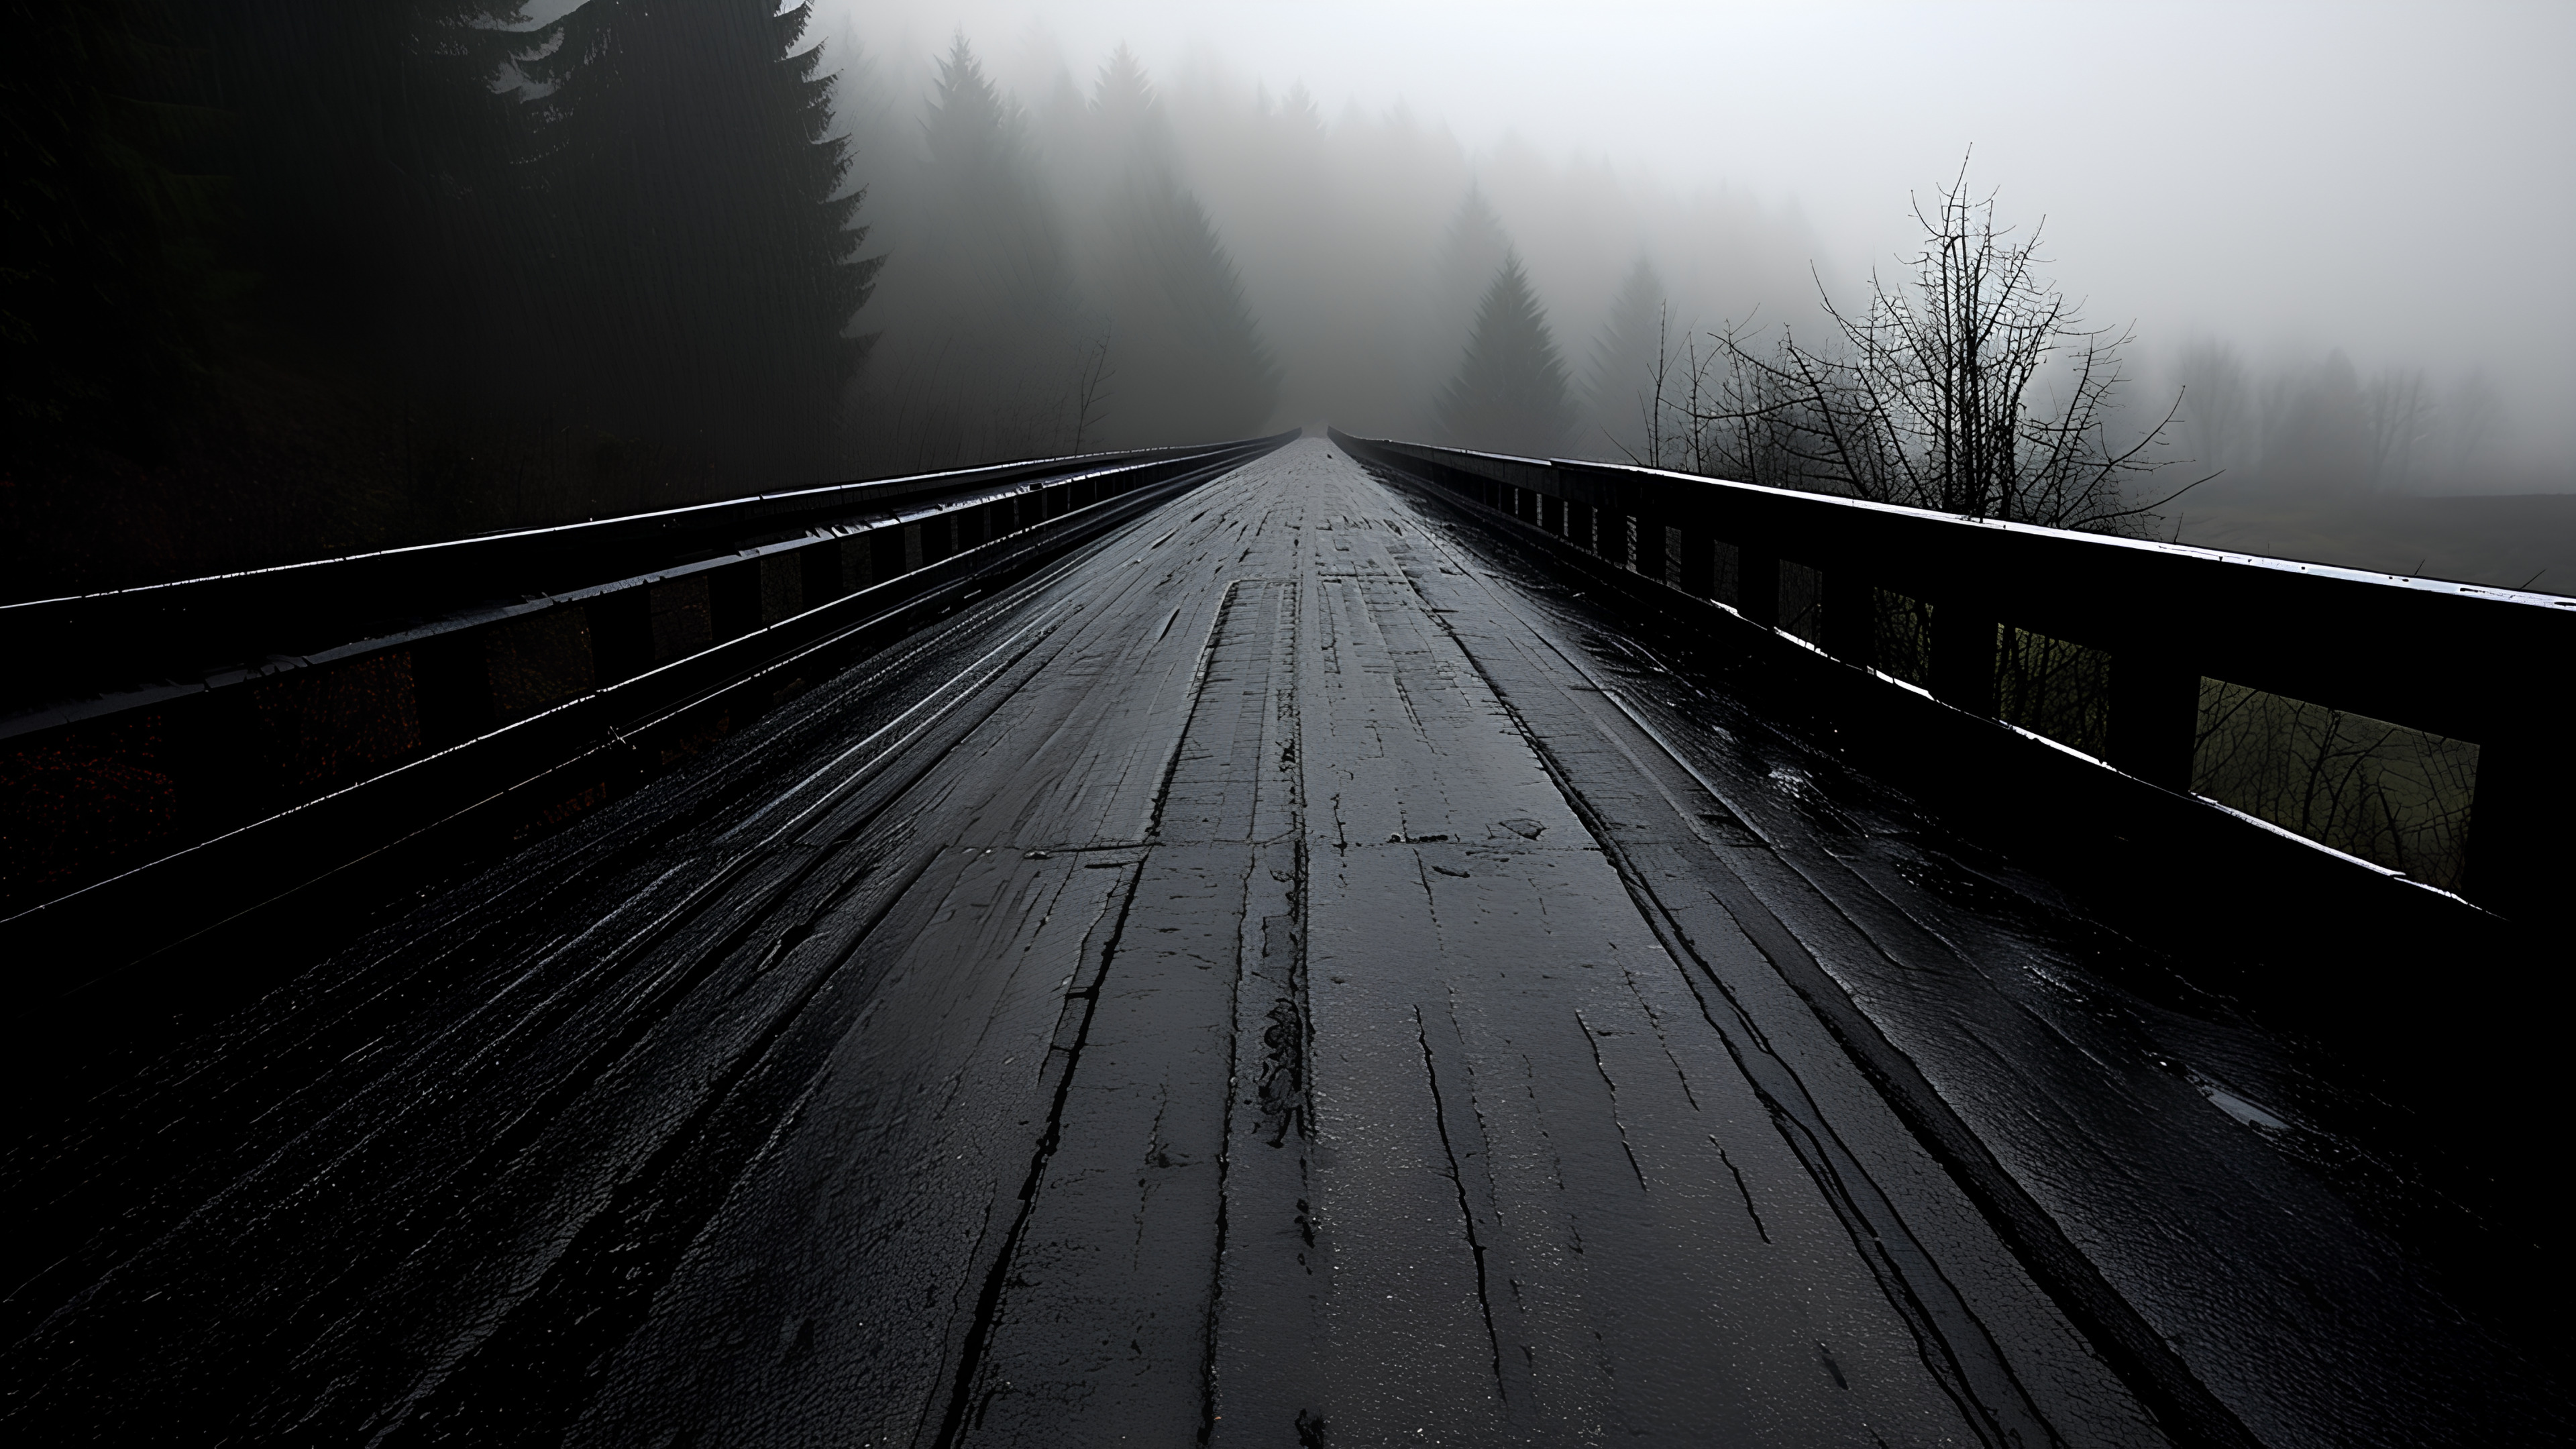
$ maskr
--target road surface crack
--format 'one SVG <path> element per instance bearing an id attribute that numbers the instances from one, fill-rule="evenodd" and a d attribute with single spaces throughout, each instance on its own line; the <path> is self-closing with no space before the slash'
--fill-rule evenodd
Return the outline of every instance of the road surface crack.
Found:
<path id="1" fill-rule="evenodd" d="M 1417 1036 L 1434 1105 L 1434 1121 L 1443 1150 L 1447 1174 L 1453 1184 L 1463 1232 L 1475 1265 L 1478 1304 L 1489 1342 L 1491 1369 L 1498 1397 L 1508 1401 L 1490 1295 L 1486 1251 L 1478 1230 L 1446 1118 L 1446 1109 L 1422 1011 L 1415 1007 Z"/>
<path id="2" fill-rule="evenodd" d="M 988 1270 L 962 1345 L 950 1398 L 932 1443 L 942 1449 L 959 1443 L 984 1359 L 1001 1316 L 1001 1304 L 1052 1159 L 1062 1140 L 1064 1115 L 1080 1059 L 1096 1012 L 1100 987 L 1114 961 L 1142 874 L 1141 862 L 1126 878 L 1112 913 L 1105 913 L 1106 939 L 1099 937 L 1097 963 L 1075 995 L 1084 1001 L 1071 1042 L 1058 1046 L 1065 1056 L 1051 1098 L 1045 1126 L 1019 1190 L 1013 1222 Z"/>

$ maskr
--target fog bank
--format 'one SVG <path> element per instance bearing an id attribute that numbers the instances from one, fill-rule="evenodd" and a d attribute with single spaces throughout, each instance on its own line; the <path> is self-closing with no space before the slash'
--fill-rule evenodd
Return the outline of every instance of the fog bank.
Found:
<path id="1" fill-rule="evenodd" d="M 1423 275 L 1465 191 L 1481 188 L 1521 256 L 1570 357 L 1586 353 L 1630 264 L 1648 256 L 1667 280 L 1677 316 L 1807 318 L 1816 278 L 1845 298 L 1913 242 L 1909 197 L 1929 195 L 1973 148 L 1972 184 L 1997 191 L 2006 219 L 2045 230 L 2056 277 L 2097 322 L 2137 322 L 2132 372 L 2162 388 L 2184 380 L 2215 345 L 2285 398 L 2314 372 L 2419 375 L 2435 397 L 2475 395 L 2484 460 L 2472 475 L 2416 467 L 2400 487 L 2436 491 L 2569 487 L 2576 442 L 2576 297 L 2563 242 L 2576 218 L 2576 13 L 2561 7 L 2180 6 L 2133 13 L 2010 6 L 1492 5 L 934 3 L 823 8 L 819 31 L 856 42 L 888 114 L 908 113 L 938 50 L 962 33 L 1041 124 L 1048 95 L 1087 88 L 1111 50 L 1129 45 L 1175 120 L 1184 180 L 1202 197 L 1282 369 L 1278 416 L 1395 427 L 1446 379 L 1439 345 L 1404 336 L 1438 285 Z"/>

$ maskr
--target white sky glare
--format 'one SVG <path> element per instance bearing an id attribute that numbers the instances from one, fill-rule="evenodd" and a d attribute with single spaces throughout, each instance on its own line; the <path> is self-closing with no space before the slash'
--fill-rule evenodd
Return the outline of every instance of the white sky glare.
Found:
<path id="1" fill-rule="evenodd" d="M 2217 335 L 2259 352 L 2346 348 L 2358 362 L 2487 369 L 2549 452 L 2576 447 L 2576 4 L 1992 4 L 1466 3 L 1249 0 L 929 0 L 883 8 L 823 0 L 825 35 L 846 15 L 877 52 L 924 51 L 961 28 L 1007 80 L 1050 51 L 1085 81 L 1122 41 L 1164 82 L 1213 68 L 1279 93 L 1301 82 L 1331 115 L 1403 105 L 1481 154 L 1511 137 L 1559 158 L 1580 157 L 1647 174 L 1675 193 L 1719 185 L 1800 211 L 1818 236 L 1828 281 L 1851 281 L 1909 241 L 1908 192 L 1930 193 L 1974 146 L 1973 184 L 1999 189 L 2000 215 L 2025 225 L 2045 217 L 2055 276 L 2097 322 L 2136 320 L 2149 347 Z"/>

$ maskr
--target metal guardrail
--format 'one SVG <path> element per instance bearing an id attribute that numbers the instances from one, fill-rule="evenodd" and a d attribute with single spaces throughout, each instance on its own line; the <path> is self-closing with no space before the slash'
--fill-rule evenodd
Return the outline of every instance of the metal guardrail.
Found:
<path id="1" fill-rule="evenodd" d="M 1930 604 L 1929 688 L 1934 698 L 1973 714 L 1995 717 L 1999 625 L 2011 625 L 2109 655 L 2108 763 L 2150 784 L 2188 792 L 2204 676 L 2479 745 L 2466 892 L 2481 905 L 2519 919 L 2564 907 L 2576 789 L 2566 738 L 2576 686 L 2576 598 L 2415 579 L 2149 541 L 2064 531 L 1619 465 L 1522 458 L 1335 434 L 1341 446 L 1699 598 L 1716 598 L 1716 544 L 1734 547 L 1737 611 L 1752 624 L 1778 628 L 1782 563 L 1802 564 L 1821 576 L 1817 645 L 1829 656 L 1863 668 L 1879 665 L 1877 590 Z"/>
<path id="2" fill-rule="evenodd" d="M 731 729 L 763 703 L 738 686 L 789 656 L 810 656 L 860 632 L 914 628 L 924 599 L 1073 546 L 1124 519 L 1139 501 L 1212 477 L 1280 445 L 1294 434 L 1246 442 L 1031 461 L 934 475 L 846 484 L 94 595 L 0 606 L 0 637 L 10 664 L 0 688 L 0 924 L 244 832 L 297 836 L 295 869 L 320 868 L 467 801 L 504 789 L 694 702 L 730 699 L 706 728 Z M 336 842 L 318 822 L 365 837 Z M 594 784 L 574 802 L 605 798 Z"/>

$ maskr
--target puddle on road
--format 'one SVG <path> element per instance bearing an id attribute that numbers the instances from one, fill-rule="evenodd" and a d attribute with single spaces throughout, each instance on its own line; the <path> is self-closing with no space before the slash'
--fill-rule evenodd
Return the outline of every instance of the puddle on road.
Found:
<path id="1" fill-rule="evenodd" d="M 2169 1058 L 2158 1055 L 2149 1058 L 2157 1067 L 2186 1081 L 2214 1106 L 2238 1123 L 2266 1134 L 2299 1134 L 2305 1130 L 2290 1118 L 2232 1090 L 2201 1072 Z"/>
<path id="2" fill-rule="evenodd" d="M 2189 1075 L 2193 1085 L 2214 1105 L 2241 1124 L 2270 1132 L 2290 1132 L 2294 1125 L 2273 1112 L 2194 1073 Z"/>

